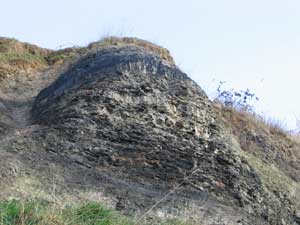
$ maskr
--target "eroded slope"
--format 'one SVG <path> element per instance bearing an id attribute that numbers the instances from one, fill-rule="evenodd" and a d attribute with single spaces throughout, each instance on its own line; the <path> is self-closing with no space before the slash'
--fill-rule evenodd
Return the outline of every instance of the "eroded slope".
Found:
<path id="1" fill-rule="evenodd" d="M 9 109 L 6 101 L 1 110 L 8 115 L 12 113 L 12 122 L 17 126 L 10 129 L 4 128 L 7 135 L 2 136 L 0 148 L 0 178 L 1 198 L 31 196 L 35 189 L 48 201 L 63 201 L 81 199 L 105 201 L 122 211 L 150 218 L 159 215 L 183 216 L 198 224 L 299 224 L 298 212 L 300 208 L 297 198 L 299 192 L 297 170 L 298 157 L 295 153 L 270 141 L 273 137 L 260 127 L 254 126 L 250 130 L 242 127 L 246 118 L 234 117 L 239 123 L 231 122 L 225 110 L 220 112 L 212 104 L 199 86 L 175 66 L 172 58 L 167 50 L 148 42 L 133 38 L 108 38 L 101 42 L 91 44 L 86 48 L 75 48 L 57 51 L 49 51 L 44 58 L 47 62 L 40 69 L 30 73 L 35 79 L 25 79 L 8 86 L 6 96 L 12 96 L 21 102 L 11 104 Z M 292 143 L 295 150 L 298 145 L 293 142 L 285 142 L 284 136 L 277 142 Z M 293 164 L 283 151 L 295 156 Z M 36 96 L 39 91 L 59 76 L 59 78 Z M 65 61 L 70 62 L 65 66 L 59 66 Z M 290 165 L 284 167 L 285 161 Z"/>
<path id="2" fill-rule="evenodd" d="M 151 186 L 148 191 L 159 190 L 167 193 L 180 183 L 180 189 L 174 198 L 186 203 L 185 198 L 193 200 L 193 204 L 200 206 L 208 199 L 216 205 L 230 206 L 239 210 L 247 206 L 255 213 L 262 215 L 266 213 L 265 209 L 260 206 L 264 193 L 261 187 L 259 178 L 248 163 L 239 156 L 239 150 L 219 123 L 207 97 L 200 87 L 174 66 L 166 64 L 163 59 L 136 46 L 123 46 L 102 49 L 82 59 L 50 86 L 42 91 L 37 98 L 32 113 L 36 122 L 47 127 L 34 137 L 44 144 L 46 150 L 88 168 L 96 168 L 103 173 L 107 173 L 118 179 L 126 179 L 140 186 L 147 184 Z M 132 204 L 145 209 L 156 202 L 146 198 L 146 194 L 143 190 L 138 199 L 132 198 L 126 199 L 127 205 L 123 202 L 125 208 Z M 249 216 L 232 212 L 222 219 L 228 219 L 236 222 Z M 166 201 L 159 207 L 175 207 Z M 139 199 L 147 199 L 142 205 L 138 204 Z"/>

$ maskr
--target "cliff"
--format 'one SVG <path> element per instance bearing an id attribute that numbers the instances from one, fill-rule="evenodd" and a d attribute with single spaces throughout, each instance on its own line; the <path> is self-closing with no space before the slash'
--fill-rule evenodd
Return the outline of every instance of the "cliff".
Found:
<path id="1" fill-rule="evenodd" d="M 199 86 L 176 66 L 173 59 L 167 50 L 148 42 L 133 38 L 109 38 L 82 48 L 76 48 L 57 51 L 39 49 L 37 54 L 46 60 L 32 70 L 26 70 L 27 77 L 16 65 L 8 64 L 18 70 L 11 75 L 22 77 L 18 82 L 8 83 L 12 78 L 5 78 L 0 84 L 6 87 L 2 90 L 2 114 L 10 119 L 2 120 L 2 134 L 0 142 L 0 177 L 1 199 L 16 197 L 22 198 L 34 195 L 34 189 L 43 193 L 40 197 L 51 201 L 69 199 L 73 201 L 81 199 L 103 201 L 121 211 L 144 219 L 156 217 L 183 217 L 193 224 L 300 224 L 300 216 L 298 172 L 299 168 L 298 143 L 283 133 L 275 132 L 255 120 L 249 115 L 230 109 L 216 106 Z"/>

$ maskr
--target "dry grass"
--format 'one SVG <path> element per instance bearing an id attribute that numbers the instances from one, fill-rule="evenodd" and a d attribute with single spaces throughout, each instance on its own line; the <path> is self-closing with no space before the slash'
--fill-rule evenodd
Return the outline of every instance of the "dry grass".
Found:
<path id="1" fill-rule="evenodd" d="M 298 135 L 287 130 L 284 123 L 278 120 L 272 119 L 266 119 L 266 117 L 259 116 L 253 113 L 250 113 L 246 111 L 240 111 L 233 108 L 225 107 L 221 105 L 214 106 L 219 114 L 219 118 L 222 118 L 227 129 L 233 133 L 240 146 L 243 150 L 264 161 L 275 165 L 278 169 L 282 171 L 289 177 L 296 181 L 300 180 L 299 169 L 300 151 L 299 153 L 300 145 L 300 139 Z"/>
<path id="2" fill-rule="evenodd" d="M 48 55 L 46 59 L 49 65 L 52 65 L 58 63 L 62 63 L 66 61 L 66 60 L 72 62 L 74 58 L 79 57 L 79 58 L 93 51 L 100 49 L 111 47 L 135 46 L 136 46 L 155 54 L 162 58 L 166 62 L 171 65 L 175 65 L 174 60 L 167 49 L 147 41 L 136 38 L 132 38 L 126 37 L 123 38 L 110 36 L 102 39 L 96 42 L 91 43 L 86 47 L 72 47 L 55 51 Z"/>
<path id="3" fill-rule="evenodd" d="M 228 124 L 232 124 L 232 127 L 238 128 L 236 132 L 243 130 L 261 130 L 265 131 L 270 134 L 275 136 L 279 136 L 290 140 L 299 144 L 300 144 L 300 135 L 299 131 L 288 130 L 285 121 L 263 115 L 258 115 L 254 113 L 242 110 L 240 110 L 230 107 L 225 107 L 219 105 L 215 107 L 219 110 L 217 110 L 227 122 Z"/>
<path id="4" fill-rule="evenodd" d="M 0 81 L 15 74 L 19 72 L 28 72 L 38 70 L 44 68 L 48 65 L 46 58 L 47 55 L 50 54 L 51 50 L 44 49 L 27 43 L 23 43 L 18 41 L 14 39 L 4 38 L 0 38 Z"/>
<path id="5" fill-rule="evenodd" d="M 257 130 L 265 132 L 272 135 L 278 135 L 284 137 L 291 135 L 288 131 L 285 127 L 286 127 L 284 122 L 270 117 L 263 116 L 244 110 L 240 110 L 233 107 L 226 107 L 219 103 L 213 105 L 219 114 L 226 122 L 226 124 L 230 126 L 236 134 L 240 133 L 244 131 L 253 131 Z"/>
<path id="6" fill-rule="evenodd" d="M 253 113 L 229 107 L 225 107 L 219 104 L 220 105 L 215 105 L 216 110 L 226 126 L 234 135 L 236 140 L 241 148 L 241 152 L 238 152 L 256 172 L 266 189 L 267 190 L 276 195 L 283 196 L 294 204 L 299 205 L 300 199 L 297 195 L 300 190 L 299 162 L 300 158 L 300 154 L 299 150 L 300 146 L 300 137 L 286 130 L 284 122 L 278 120 L 260 116 Z"/>
<path id="7" fill-rule="evenodd" d="M 298 133 L 296 133 L 290 132 L 288 136 L 292 141 L 298 144 L 300 144 L 300 134 Z"/>
<path id="8" fill-rule="evenodd" d="M 122 38 L 118 37 L 115 37 L 111 36 L 113 37 L 108 37 L 104 38 L 97 42 L 92 43 L 86 48 L 91 49 L 95 49 L 112 46 L 124 46 L 128 45 L 135 46 L 139 47 L 155 54 L 159 56 L 166 62 L 172 65 L 175 65 L 174 60 L 171 55 L 169 51 L 167 49 L 150 42 L 136 38 L 132 38 L 126 37 Z"/>
<path id="9" fill-rule="evenodd" d="M 126 37 L 122 38 L 116 37 L 106 37 L 97 42 L 92 43 L 85 47 L 72 47 L 63 49 L 56 51 L 46 49 L 26 43 L 20 42 L 15 39 L 5 38 L 0 38 L 0 77 L 5 77 L 12 72 L 21 71 L 36 70 L 57 64 L 62 64 L 67 61 L 71 62 L 76 61 L 74 59 L 85 55 L 92 51 L 103 48 L 116 46 L 120 47 L 125 46 L 136 46 L 159 56 L 167 63 L 173 65 L 175 64 L 173 59 L 168 50 L 153 43 L 136 38 L 132 38 Z"/>

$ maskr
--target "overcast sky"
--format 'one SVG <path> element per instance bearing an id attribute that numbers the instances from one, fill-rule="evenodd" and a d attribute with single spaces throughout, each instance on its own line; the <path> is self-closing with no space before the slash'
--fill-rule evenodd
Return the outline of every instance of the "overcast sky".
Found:
<path id="1" fill-rule="evenodd" d="M 84 45 L 108 35 L 135 36 L 155 42 L 168 48 L 171 52 L 180 68 L 187 73 L 203 88 L 210 94 L 214 91 L 219 81 L 227 81 L 227 85 L 240 89 L 250 88 L 260 97 L 259 111 L 264 111 L 267 116 L 274 117 L 285 122 L 292 128 L 295 123 L 295 117 L 300 117 L 299 87 L 300 83 L 300 0 L 184 0 L 153 0 L 149 1 L 137 0 L 54 0 L 49 1 L 33 0 L 0 0 L 1 5 L 0 24 L 0 36 L 14 37 L 21 41 L 30 42 L 41 46 L 55 49 L 76 45 Z"/>

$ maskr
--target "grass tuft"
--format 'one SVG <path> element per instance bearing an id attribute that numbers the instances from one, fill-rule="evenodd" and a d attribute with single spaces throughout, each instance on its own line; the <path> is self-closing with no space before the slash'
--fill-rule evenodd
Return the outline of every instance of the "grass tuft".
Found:
<path id="1" fill-rule="evenodd" d="M 48 203 L 49 202 L 38 200 L 29 200 L 25 201 L 15 200 L 0 202 L 0 225 L 133 225 L 137 222 L 132 218 L 127 217 L 112 209 L 105 207 L 101 204 L 96 202 L 92 202 L 81 205 L 73 205 L 61 208 L 56 205 Z M 168 219 L 161 221 L 145 222 L 141 224 L 172 225 L 186 225 L 188 224 L 177 219 Z"/>
<path id="2" fill-rule="evenodd" d="M 133 224 L 128 218 L 122 215 L 111 209 L 105 207 L 98 203 L 90 203 L 83 205 L 73 206 L 67 207 L 62 209 L 56 208 L 48 203 L 36 200 L 24 201 L 15 200 L 11 200 L 0 203 L 0 225 L 57 225 L 113 225 L 117 224 L 128 225 Z"/>

